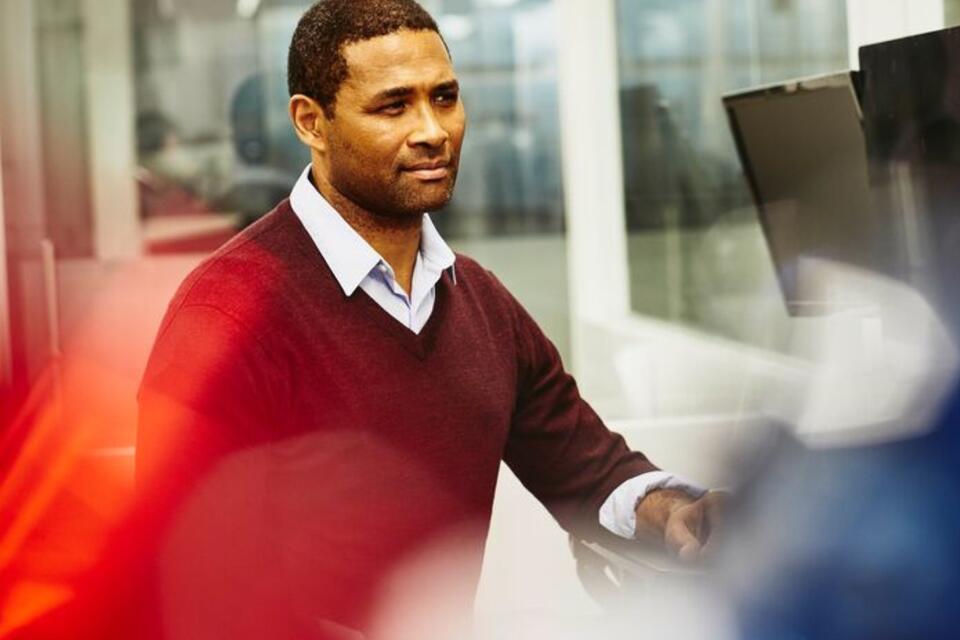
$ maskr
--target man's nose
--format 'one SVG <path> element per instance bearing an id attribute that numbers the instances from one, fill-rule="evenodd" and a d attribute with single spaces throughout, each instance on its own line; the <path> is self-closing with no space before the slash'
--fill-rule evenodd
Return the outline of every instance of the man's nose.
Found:
<path id="1" fill-rule="evenodd" d="M 415 129 L 408 139 L 409 146 L 428 146 L 432 148 L 440 147 L 446 143 L 449 138 L 449 134 L 442 125 L 432 104 L 424 104 L 417 109 L 418 115 L 417 125 Z"/>

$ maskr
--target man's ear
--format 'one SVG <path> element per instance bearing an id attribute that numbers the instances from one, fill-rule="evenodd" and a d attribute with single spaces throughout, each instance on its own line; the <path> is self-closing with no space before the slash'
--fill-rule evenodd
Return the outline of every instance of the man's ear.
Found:
<path id="1" fill-rule="evenodd" d="M 322 108 L 316 100 L 301 94 L 296 94 L 289 99 L 289 113 L 296 133 L 299 139 L 310 148 L 322 153 L 327 150 L 327 118 Z"/>

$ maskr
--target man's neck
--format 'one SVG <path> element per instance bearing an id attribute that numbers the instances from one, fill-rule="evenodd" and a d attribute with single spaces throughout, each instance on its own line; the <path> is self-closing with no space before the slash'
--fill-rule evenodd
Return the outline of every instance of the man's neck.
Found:
<path id="1" fill-rule="evenodd" d="M 327 182 L 320 179 L 315 172 L 311 171 L 311 181 L 321 194 L 341 216 L 392 268 L 397 282 L 410 296 L 411 292 L 413 272 L 420 246 L 422 227 L 422 217 L 401 218 L 378 215 L 361 207 L 342 194 Z"/>

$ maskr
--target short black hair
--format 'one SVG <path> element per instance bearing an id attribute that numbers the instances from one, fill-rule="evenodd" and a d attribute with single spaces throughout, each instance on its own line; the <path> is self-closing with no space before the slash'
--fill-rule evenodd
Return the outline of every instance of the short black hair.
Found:
<path id="1" fill-rule="evenodd" d="M 290 95 L 302 94 L 318 101 L 328 119 L 333 119 L 337 92 L 348 76 L 348 67 L 342 51 L 345 45 L 391 34 L 401 30 L 431 30 L 442 37 L 434 18 L 414 0 L 319 0 L 301 17 L 291 42 L 288 60 L 288 87 Z"/>

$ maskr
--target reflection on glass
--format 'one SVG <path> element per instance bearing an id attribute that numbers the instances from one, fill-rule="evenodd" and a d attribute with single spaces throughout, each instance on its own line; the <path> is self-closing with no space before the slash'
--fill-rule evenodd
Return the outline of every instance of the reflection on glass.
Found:
<path id="1" fill-rule="evenodd" d="M 134 14 L 139 180 L 146 240 L 149 252 L 208 251 L 283 199 L 310 156 L 293 134 L 287 115 L 286 56 L 291 35 L 308 2 L 262 3 L 251 16 L 230 3 L 136 0 Z M 423 4 L 433 13 L 446 37 L 460 77 L 470 122 L 457 192 L 447 211 L 435 221 L 451 239 L 563 231 L 563 219 L 556 88 L 556 65 L 550 1 L 536 0 L 509 3 L 478 0 L 437 0 Z"/>
<path id="2" fill-rule="evenodd" d="M 787 323 L 772 267 L 729 132 L 721 97 L 733 90 L 843 69 L 848 66 L 845 4 L 831 1 L 752 0 L 743 3 L 720 0 L 653 0 L 641 3 L 620 0 L 618 25 L 625 182 L 632 308 L 640 313 L 692 325 L 711 333 L 782 349 Z M 748 308 L 752 319 L 742 317 Z"/>

